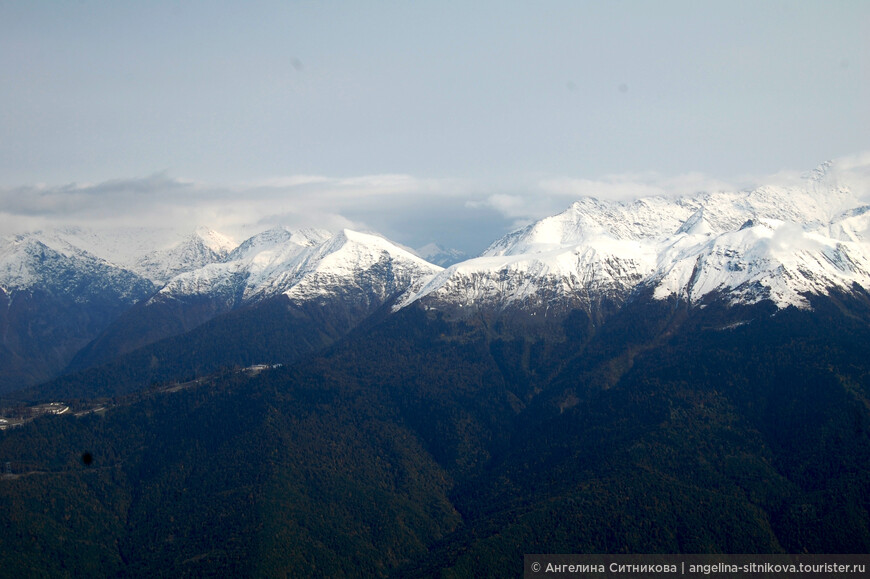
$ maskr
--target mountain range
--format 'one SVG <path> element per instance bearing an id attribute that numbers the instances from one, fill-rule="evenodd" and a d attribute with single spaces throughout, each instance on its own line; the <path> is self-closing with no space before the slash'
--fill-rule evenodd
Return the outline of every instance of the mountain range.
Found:
<path id="1" fill-rule="evenodd" d="M 0 240 L 0 387 L 7 413 L 23 424 L 0 434 L 0 458 L 11 466 L 0 484 L 0 500 L 15 514 L 0 535 L 21 557 L 0 564 L 98 574 L 177 574 L 300 575 L 507 576 L 522 574 L 522 552 L 867 552 L 870 537 L 870 208 L 825 163 L 797 186 L 620 201 L 583 198 L 561 212 L 507 234 L 471 260 L 438 246 L 411 250 L 374 233 L 273 227 L 239 243 L 207 227 L 165 243 L 166 231 L 68 228 L 20 235 Z M 64 401 L 68 415 L 21 418 L 46 401 Z M 95 469 L 79 457 L 99 456 Z"/>
<path id="2" fill-rule="evenodd" d="M 626 202 L 582 198 L 560 214 L 540 220 L 495 241 L 480 256 L 441 267 L 424 259 L 421 255 L 446 263 L 460 254 L 430 244 L 416 254 L 376 234 L 345 231 L 270 229 L 239 243 L 204 226 L 174 243 L 158 245 L 158 232 L 141 229 L 100 231 L 69 228 L 5 238 L 0 246 L 0 293 L 7 306 L 0 322 L 3 328 L 1 392 L 29 386 L 68 371 L 80 370 L 166 338 L 187 332 L 216 317 L 282 295 L 297 307 L 333 301 L 333 309 L 354 309 L 345 331 L 389 300 L 394 311 L 415 303 L 459 316 L 515 310 L 545 318 L 580 310 L 598 319 L 642 294 L 661 300 L 673 297 L 695 305 L 715 294 L 736 305 L 771 301 L 777 308 L 810 306 L 807 296 L 870 287 L 870 207 L 830 175 L 830 162 L 809 174 L 803 187 L 763 187 L 750 191 L 673 198 L 655 197 Z"/>

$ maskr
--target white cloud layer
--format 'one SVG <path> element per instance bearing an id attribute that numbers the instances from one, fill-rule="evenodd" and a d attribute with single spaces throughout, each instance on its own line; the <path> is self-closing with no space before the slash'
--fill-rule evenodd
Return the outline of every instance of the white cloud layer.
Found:
<path id="1" fill-rule="evenodd" d="M 630 201 L 644 197 L 658 196 L 671 197 L 689 196 L 700 193 L 750 190 L 765 185 L 789 187 L 804 187 L 814 171 L 800 170 L 784 170 L 768 175 L 742 175 L 729 180 L 721 179 L 699 172 L 692 172 L 673 176 L 652 172 L 605 175 L 596 179 L 565 177 L 553 177 L 539 180 L 531 185 L 526 193 L 509 194 L 499 193 L 489 195 L 485 199 L 469 201 L 467 205 L 474 208 L 488 207 L 511 219 L 518 226 L 539 218 L 561 211 L 575 199 L 586 197 L 622 201 Z M 833 160 L 826 177 L 829 184 L 847 187 L 860 198 L 870 203 L 870 152 L 863 152 Z"/>
<path id="2" fill-rule="evenodd" d="M 746 190 L 765 184 L 800 186 L 806 183 L 807 170 L 722 180 L 697 172 L 671 176 L 651 172 L 604 176 L 597 179 L 551 177 L 510 185 L 453 179 L 424 179 L 402 173 L 340 177 L 301 175 L 269 178 L 251 182 L 224 184 L 197 182 L 159 173 L 142 178 L 112 180 L 94 184 L 39 185 L 0 188 L 0 235 L 68 225 L 95 227 L 144 226 L 189 231 L 199 225 L 207 225 L 241 239 L 277 223 L 293 227 L 315 226 L 335 230 L 343 227 L 379 232 L 399 242 L 416 248 L 433 241 L 474 253 L 512 228 L 563 210 L 573 201 L 584 196 L 625 201 L 653 195 L 680 196 L 704 192 Z M 836 159 L 827 175 L 836 183 L 847 186 L 864 199 L 870 200 L 870 151 Z"/>
<path id="3" fill-rule="evenodd" d="M 0 234 L 7 235 L 42 229 L 71 225 L 99 228 L 130 227 L 158 227 L 188 232 L 199 225 L 206 225 L 239 238 L 244 238 L 270 226 L 279 224 L 294 227 L 318 227 L 334 230 L 346 228 L 381 232 L 401 238 L 396 241 L 414 243 L 434 241 L 437 236 L 434 230 L 426 237 L 416 236 L 402 224 L 410 222 L 421 223 L 419 213 L 437 215 L 429 226 L 438 229 L 437 220 L 447 218 L 442 209 L 451 203 L 461 204 L 468 186 L 457 180 L 428 180 L 400 174 L 369 175 L 340 178 L 311 175 L 286 176 L 233 184 L 213 184 L 172 177 L 163 172 L 143 178 L 119 179 L 94 184 L 38 185 L 0 188 Z"/>

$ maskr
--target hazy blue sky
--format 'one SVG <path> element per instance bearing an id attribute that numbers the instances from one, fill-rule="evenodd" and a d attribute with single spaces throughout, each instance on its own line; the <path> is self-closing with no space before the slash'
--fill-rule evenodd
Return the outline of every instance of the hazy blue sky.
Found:
<path id="1" fill-rule="evenodd" d="M 474 251 L 516 223 L 560 210 L 580 193 L 631 196 L 633 190 L 675 192 L 746 185 L 765 175 L 811 169 L 821 161 L 870 151 L 870 2 L 734 2 L 556 2 L 286 2 L 135 2 L 0 0 L 0 226 L 5 229 L 61 220 L 150 220 L 237 226 L 241 220 L 369 227 L 416 247 L 434 239 Z"/>

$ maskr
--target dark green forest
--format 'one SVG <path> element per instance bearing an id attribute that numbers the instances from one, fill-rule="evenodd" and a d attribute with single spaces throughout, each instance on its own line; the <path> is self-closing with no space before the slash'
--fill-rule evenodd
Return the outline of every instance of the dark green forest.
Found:
<path id="1" fill-rule="evenodd" d="M 858 295 L 813 298 L 813 311 L 775 310 L 768 304 L 732 307 L 712 299 L 696 308 L 677 301 L 636 300 L 602 321 L 574 312 L 524 333 L 524 319 L 481 314 L 460 319 L 414 306 L 386 316 L 386 308 L 340 339 L 338 330 L 311 334 L 318 322 L 311 312 L 290 316 L 262 308 L 252 316 L 220 317 L 190 333 L 131 352 L 123 360 L 67 376 L 19 395 L 20 400 L 111 399 L 107 410 L 82 416 L 44 416 L 0 434 L 0 463 L 10 465 L 0 484 L 0 569 L 11 576 L 520 577 L 525 553 L 867 553 L 870 543 L 870 301 Z M 285 364 L 253 374 L 239 368 L 260 362 Z M 204 379 L 177 389 L 170 386 L 196 376 Z"/>

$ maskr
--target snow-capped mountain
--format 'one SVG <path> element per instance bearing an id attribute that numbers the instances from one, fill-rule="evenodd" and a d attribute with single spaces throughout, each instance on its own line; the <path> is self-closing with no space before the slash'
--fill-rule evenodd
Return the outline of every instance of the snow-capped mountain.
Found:
<path id="1" fill-rule="evenodd" d="M 247 239 L 222 260 L 176 275 L 148 300 L 125 313 L 77 357 L 73 365 L 77 368 L 87 367 L 163 339 L 190 331 L 221 315 L 276 299 L 296 311 L 295 323 L 301 327 L 312 324 L 312 315 L 328 321 L 329 327 L 317 331 L 335 338 L 352 327 L 388 300 L 406 291 L 414 291 L 442 269 L 416 256 L 379 236 L 346 230 L 334 234 L 316 229 L 290 230 L 283 227 L 276 227 Z"/>
<path id="2" fill-rule="evenodd" d="M 152 298 L 152 302 L 196 296 L 222 296 L 228 308 L 282 294 L 297 302 L 313 300 L 354 291 L 376 301 L 383 301 L 397 292 L 414 288 L 441 269 L 379 236 L 344 230 L 334 235 L 322 230 L 310 229 L 292 231 L 279 226 L 253 237 L 228 255 L 226 259 L 174 277 Z"/>
<path id="3" fill-rule="evenodd" d="M 70 275 L 58 275 L 59 268 L 90 278 L 117 279 L 120 293 L 138 283 L 153 283 L 151 303 L 163 300 L 202 297 L 225 300 L 227 309 L 283 293 L 298 301 L 342 291 L 347 287 L 367 288 L 383 299 L 397 291 L 417 287 L 422 280 L 439 272 L 441 268 L 380 236 L 345 230 L 336 234 L 320 229 L 292 230 L 279 226 L 260 233 L 239 244 L 221 233 L 202 227 L 179 240 L 163 231 L 137 230 L 90 230 L 72 227 L 38 232 L 0 240 L 0 288 L 55 287 L 57 291 L 75 293 L 76 299 L 87 301 L 88 295 L 80 293 L 81 283 L 69 284 Z"/>
<path id="4" fill-rule="evenodd" d="M 576 202 L 565 212 L 544 219 L 506 236 L 492 244 L 481 256 L 452 266 L 440 274 L 415 295 L 408 295 L 402 305 L 424 298 L 427 305 L 446 307 L 521 307 L 538 311 L 563 311 L 577 307 L 590 311 L 605 299 L 620 303 L 633 288 L 654 270 L 656 262 L 655 242 L 675 230 L 693 211 L 693 207 L 660 198 L 643 199 L 629 204 L 587 198 Z"/>
<path id="5" fill-rule="evenodd" d="M 809 175 L 803 187 L 762 187 L 751 191 L 712 193 L 672 199 L 657 196 L 628 203 L 587 198 L 576 202 L 564 212 L 541 220 L 495 241 L 480 257 L 454 265 L 432 279 L 418 293 L 405 295 L 402 306 L 421 300 L 427 306 L 471 309 L 521 307 L 539 312 L 560 311 L 578 307 L 590 312 L 602 302 L 623 303 L 640 287 L 651 287 L 657 299 L 676 296 L 695 303 L 711 293 L 721 294 L 734 303 L 754 303 L 768 298 L 781 308 L 789 305 L 808 307 L 804 294 L 825 294 L 832 287 L 848 291 L 855 284 L 870 289 L 870 247 L 867 242 L 870 225 L 868 210 L 852 192 L 829 177 L 830 164 L 825 164 Z"/>
<path id="6" fill-rule="evenodd" d="M 0 240 L 0 289 L 7 293 L 35 290 L 57 296 L 64 296 L 78 303 L 87 303 L 97 295 L 111 294 L 123 301 L 134 303 L 154 290 L 152 284 L 131 272 L 111 264 L 81 249 L 68 245 L 55 249 L 37 234 L 15 236 L 10 239 Z"/>
<path id="7" fill-rule="evenodd" d="M 0 390 L 23 386 L 51 377 L 64 368 L 90 342 L 104 334 L 120 318 L 152 296 L 167 278 L 224 258 L 233 243 L 219 234 L 203 228 L 181 240 L 172 232 L 139 228 L 129 229 L 93 230 L 76 227 L 64 227 L 0 239 L 0 300 L 5 306 L 0 313 L 0 365 L 5 369 L 0 374 Z"/>
<path id="8" fill-rule="evenodd" d="M 378 302 L 401 290 L 400 307 L 421 300 L 431 307 L 503 309 L 510 306 L 558 312 L 580 307 L 590 313 L 604 301 L 618 307 L 639 288 L 650 288 L 659 300 L 673 295 L 694 303 L 713 292 L 725 294 L 735 303 L 772 299 L 779 307 L 808 305 L 802 293 L 824 293 L 827 288 L 850 289 L 854 283 L 867 288 L 869 212 L 847 187 L 838 183 L 831 163 L 825 163 L 808 175 L 800 187 L 763 186 L 750 191 L 706 193 L 682 198 L 652 197 L 625 203 L 584 197 L 565 210 L 498 239 L 477 258 L 454 263 L 444 270 L 430 262 L 457 259 L 457 254 L 432 243 L 416 252 L 423 258 L 376 235 L 344 231 L 335 235 L 321 229 L 291 230 L 276 226 L 237 245 L 232 239 L 204 227 L 181 239 L 146 230 L 90 231 L 72 227 L 28 236 L 65 258 L 131 272 L 154 283 L 157 291 L 147 304 L 205 298 L 210 304 L 207 317 L 283 293 L 298 302 L 344 293 L 350 287 Z M 27 269 L 16 270 L 9 258 L 5 258 L 0 283 L 25 283 Z"/>
<path id="9" fill-rule="evenodd" d="M 216 263 L 224 260 L 237 245 L 232 238 L 205 227 L 199 227 L 191 234 L 175 245 L 167 248 L 154 250 L 137 258 L 130 265 L 130 269 L 157 283 L 165 283 L 177 275 L 203 267 L 211 263 Z"/>
<path id="10" fill-rule="evenodd" d="M 107 263 L 80 249 L 65 247 L 63 252 L 55 250 L 35 235 L 24 235 L 0 241 L 0 369 L 0 391 L 27 385 L 50 377 L 65 366 L 76 352 L 101 332 L 124 311 L 153 293 L 153 284 L 131 272 Z"/>
<path id="11" fill-rule="evenodd" d="M 870 288 L 870 208 L 838 180 L 830 163 L 821 165 L 798 187 L 765 186 L 749 191 L 708 193 L 676 198 L 654 197 L 625 202 L 583 198 L 565 210 L 498 239 L 479 257 L 455 263 L 445 269 L 376 234 L 275 227 L 236 244 L 231 238 L 204 227 L 184 236 L 165 231 L 123 229 L 96 231 L 72 227 L 0 239 L 0 297 L 8 301 L 3 344 L 7 363 L 24 367 L 42 364 L 39 351 L 61 352 L 46 368 L 56 371 L 85 341 L 94 340 L 76 357 L 81 368 L 167 337 L 184 333 L 222 314 L 282 296 L 294 307 L 336 311 L 344 332 L 394 297 L 396 310 L 414 303 L 460 315 L 482 311 L 522 311 L 534 315 L 561 315 L 578 308 L 597 320 L 640 295 L 699 304 L 711 296 L 747 305 L 768 299 L 778 307 L 810 307 L 808 296 Z M 56 333 L 21 346 L 37 318 L 43 326 L 77 324 L 84 330 Z M 433 260 L 452 253 L 429 245 L 418 251 Z M 77 312 L 70 319 L 49 312 L 66 310 Z"/>
<path id="12" fill-rule="evenodd" d="M 815 231 L 806 231 L 796 224 L 767 219 L 749 220 L 743 228 L 718 235 L 707 233 L 688 233 L 674 240 L 660 255 L 660 265 L 648 283 L 655 287 L 655 298 L 665 298 L 674 295 L 694 303 L 711 293 L 723 294 L 733 303 L 755 303 L 768 298 L 781 308 L 789 305 L 809 307 L 805 294 L 826 295 L 832 288 L 850 292 L 854 284 L 870 288 L 870 253 L 865 243 L 840 241 Z"/>
<path id="13" fill-rule="evenodd" d="M 167 229 L 133 228 L 90 229 L 79 227 L 64 227 L 30 233 L 17 237 L 36 240 L 55 251 L 68 257 L 85 257 L 102 262 L 109 266 L 127 270 L 160 286 L 179 273 L 197 269 L 207 264 L 223 260 L 237 244 L 232 238 L 201 225 L 190 234 L 182 235 Z"/>

